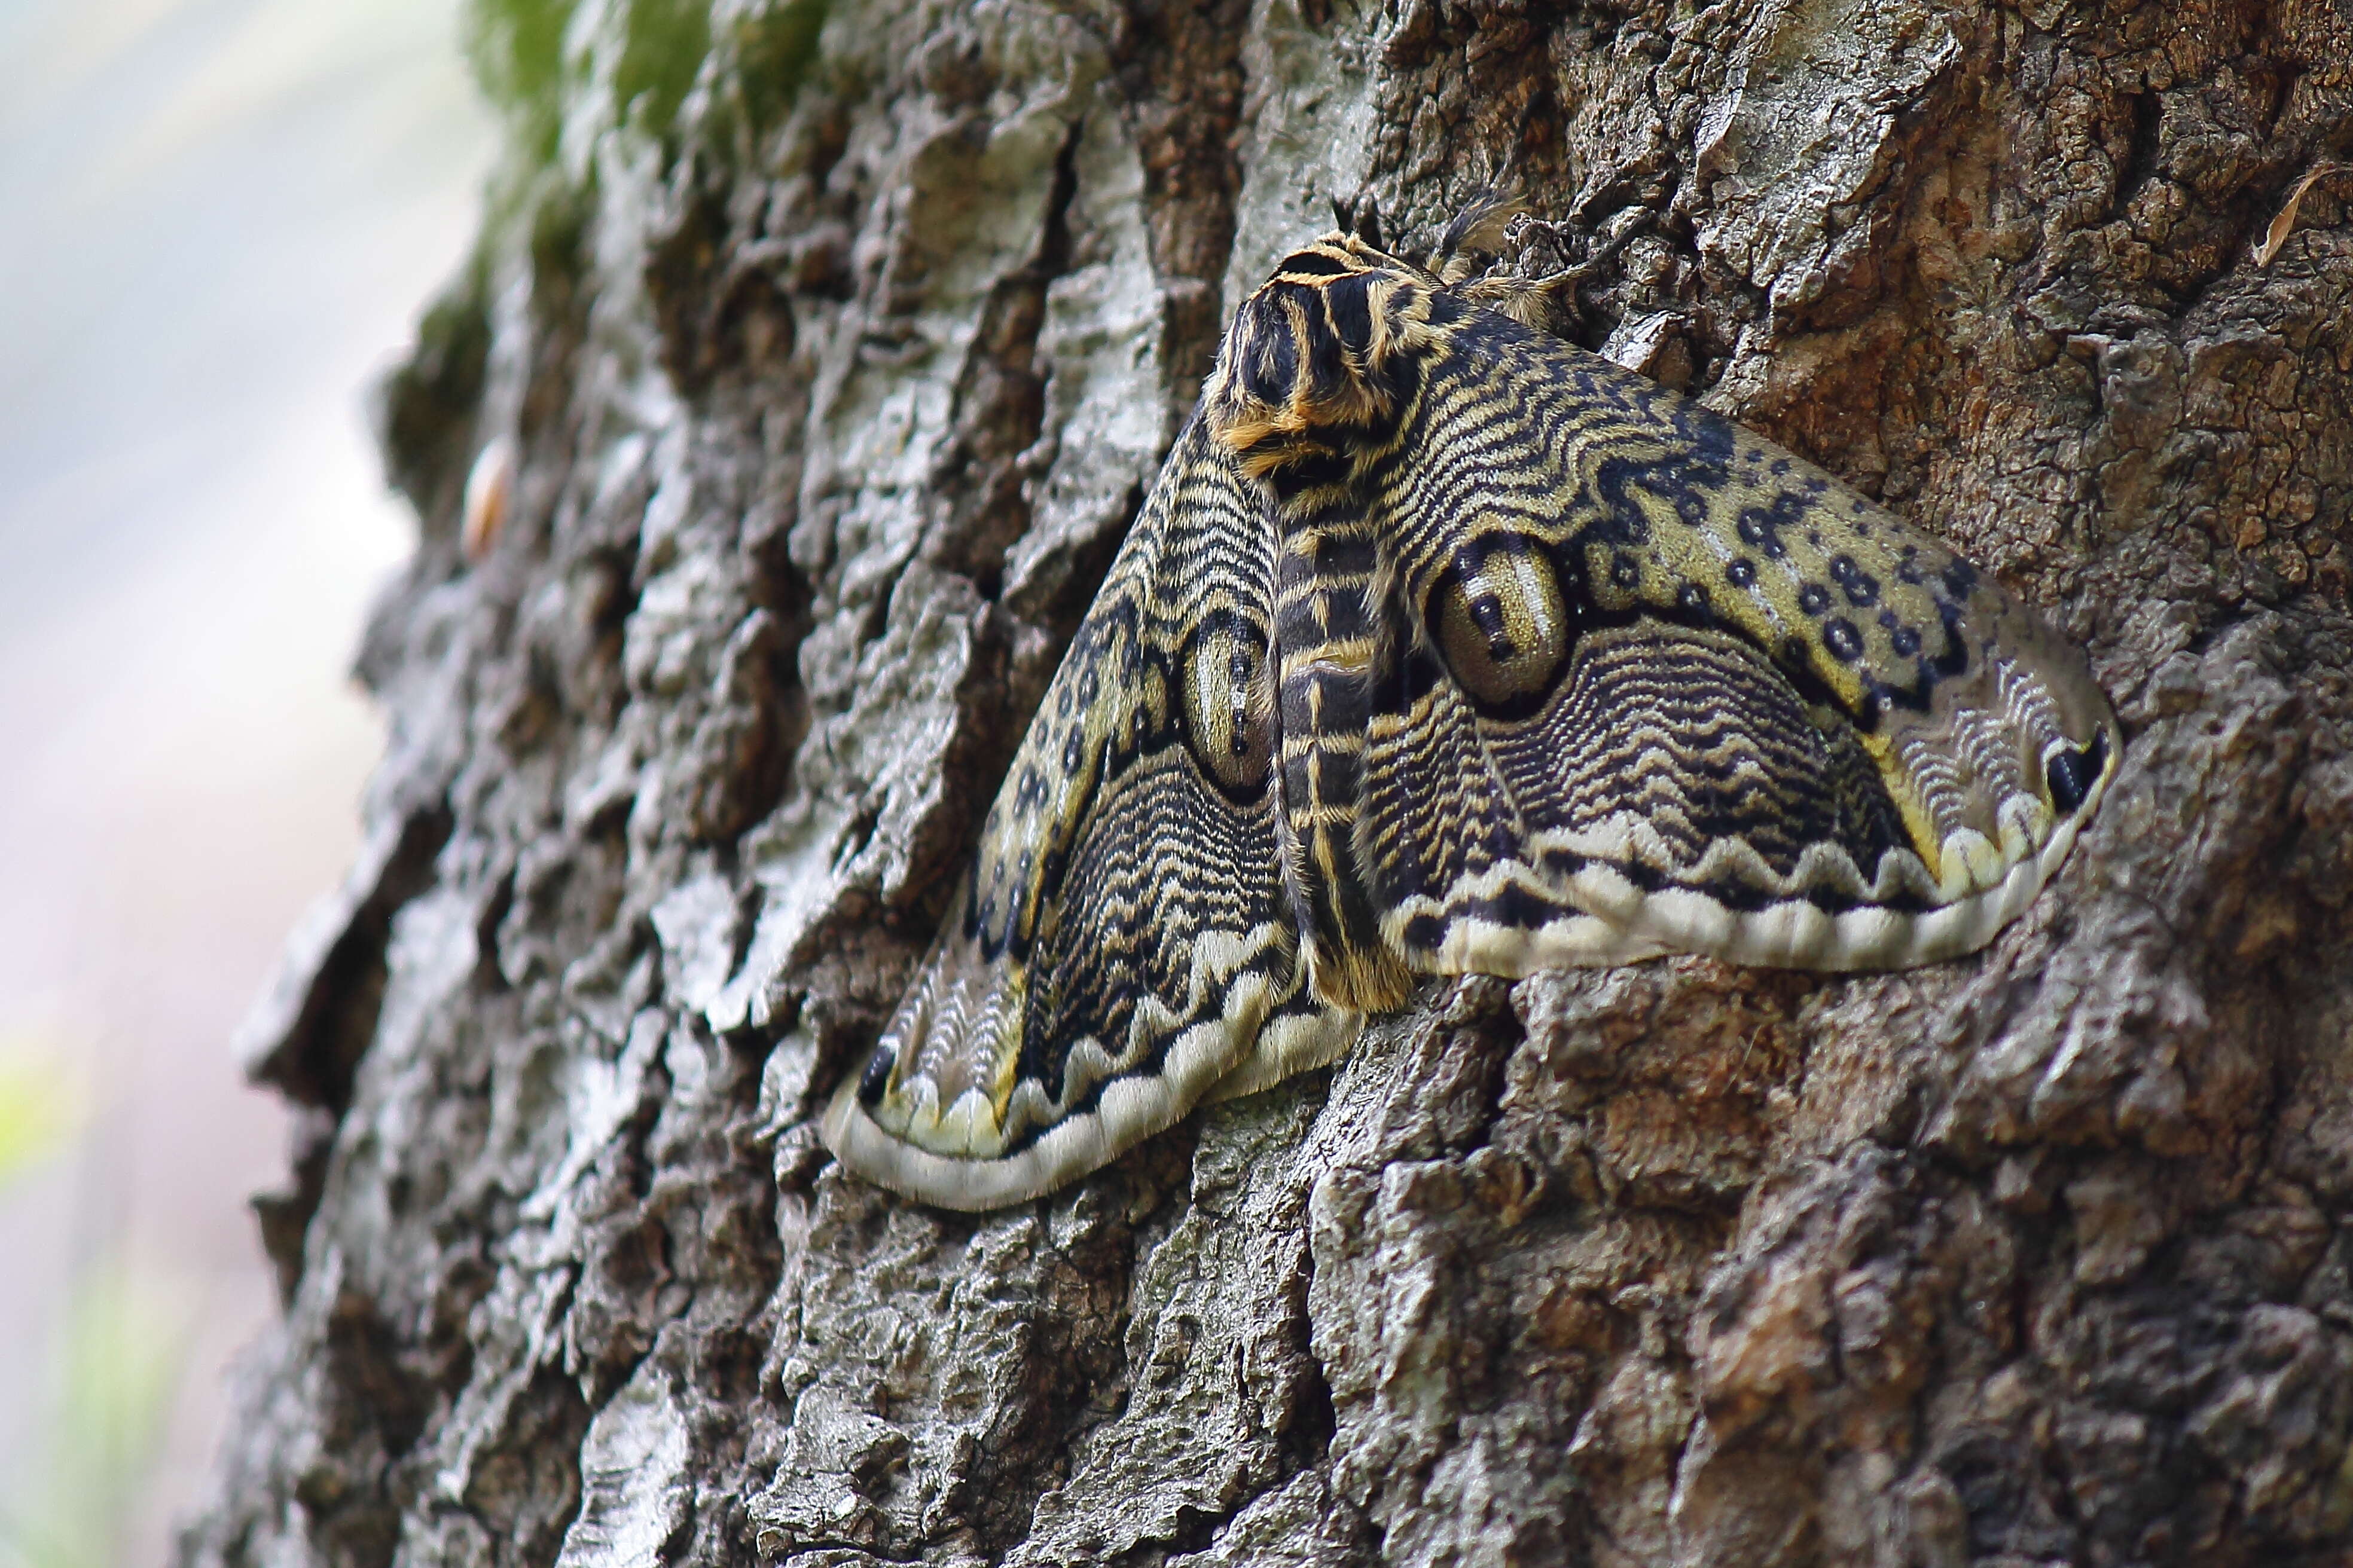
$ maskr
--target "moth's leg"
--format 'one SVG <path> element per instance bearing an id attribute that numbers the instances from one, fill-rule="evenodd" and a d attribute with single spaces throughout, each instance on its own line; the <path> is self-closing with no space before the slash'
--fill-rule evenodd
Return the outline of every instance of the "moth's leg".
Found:
<path id="1" fill-rule="evenodd" d="M 1586 319 L 1577 291 L 1603 273 L 1632 239 L 1651 226 L 1653 216 L 1644 208 L 1587 245 L 1584 258 L 1534 278 L 1493 269 L 1475 277 L 1466 268 L 1449 290 L 1467 303 L 1495 310 L 1531 329 L 1571 342 Z M 1564 226 L 1530 219 L 1517 233 L 1524 245 L 1534 243 L 1535 234 L 1548 236 L 1558 252 L 1566 252 Z"/>
<path id="2" fill-rule="evenodd" d="M 1526 204 L 1515 195 L 1492 188 L 1477 197 L 1451 220 L 1440 236 L 1428 269 L 1441 284 L 1453 285 L 1472 277 L 1500 250 L 1511 224 L 1527 211 Z"/>

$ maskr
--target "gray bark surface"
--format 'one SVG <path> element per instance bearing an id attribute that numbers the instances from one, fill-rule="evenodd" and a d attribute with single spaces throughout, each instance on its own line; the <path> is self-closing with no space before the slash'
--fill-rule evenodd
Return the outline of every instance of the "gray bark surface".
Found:
<path id="1" fill-rule="evenodd" d="M 478 249 L 382 395 L 389 466 L 423 520 L 417 555 L 374 614 L 360 664 L 393 729 L 348 887 L 302 933 L 245 1042 L 253 1071 L 305 1109 L 288 1187 L 258 1204 L 288 1304 L 247 1367 L 214 1498 L 183 1539 L 185 1564 L 2346 1564 L 2353 1552 L 2353 179 L 2319 182 L 2267 268 L 2250 254 L 2306 170 L 2353 147 L 2353 15 L 2342 4 L 1601 0 L 1590 5 L 1322 0 L 484 0 L 476 49 L 511 131 Z M 843 1177 L 813 1137 L 812 1113 L 871 1040 L 932 931 L 1029 711 L 1195 393 L 1226 310 L 1343 198 L 1409 243 L 1499 179 L 1515 181 L 1570 252 L 1622 238 L 1583 294 L 1588 342 L 1826 464 L 1952 540 L 2084 643 L 2132 737 L 2116 788 L 2054 888 L 1981 956 L 1898 976 L 1809 977 L 1690 960 L 1428 990 L 1332 1071 L 1205 1112 L 1070 1192 L 987 1217 L 934 1213 Z M 501 437 L 520 454 L 505 522 L 476 561 L 459 549 L 460 489 L 477 450 Z"/>

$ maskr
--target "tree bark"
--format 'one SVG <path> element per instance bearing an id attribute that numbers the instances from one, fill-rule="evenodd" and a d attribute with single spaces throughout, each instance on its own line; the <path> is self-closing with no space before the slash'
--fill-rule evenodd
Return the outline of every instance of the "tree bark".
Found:
<path id="1" fill-rule="evenodd" d="M 480 0 L 476 53 L 510 129 L 478 248 L 381 398 L 389 468 L 422 521 L 417 554 L 371 619 L 360 668 L 392 719 L 361 861 L 248 1030 L 251 1067 L 306 1110 L 289 1188 L 257 1204 L 287 1291 L 284 1321 L 251 1357 L 213 1501 L 183 1539 L 185 1563 L 2056 1564 L 2353 1563 L 2353 178 L 2316 183 L 2267 267 L 2252 253 L 2306 170 L 2353 147 L 2353 13 L 2327 2 L 2068 3 L 1329 0 Z M 871 1043 L 936 923 L 1027 717 L 1198 386 L 1225 311 L 1342 199 L 1411 245 L 1488 184 L 1511 181 L 1596 272 L 1581 296 L 1587 342 L 1823 463 L 1957 543 L 2084 644 L 2131 736 L 2119 781 L 2055 886 L 1982 955 L 1901 975 L 1816 978 L 1696 961 L 1430 987 L 1332 1071 L 1202 1113 L 1071 1191 L 985 1217 L 933 1212 L 845 1177 L 812 1133 L 826 1091 Z M 461 547 L 465 477 L 494 441 L 516 454 L 502 521 Z"/>

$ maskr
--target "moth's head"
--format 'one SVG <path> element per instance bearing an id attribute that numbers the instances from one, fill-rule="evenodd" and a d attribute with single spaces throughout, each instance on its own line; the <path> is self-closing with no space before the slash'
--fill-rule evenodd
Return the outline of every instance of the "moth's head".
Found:
<path id="1" fill-rule="evenodd" d="M 1282 470 L 1321 473 L 1337 462 L 1341 479 L 1351 458 L 1377 450 L 1419 385 L 1413 349 L 1437 322 L 1455 310 L 1429 274 L 1351 236 L 1335 233 L 1290 254 L 1238 310 L 1203 395 L 1210 432 L 1254 479 Z"/>
<path id="2" fill-rule="evenodd" d="M 1524 205 L 1514 199 L 1491 194 L 1474 202 L 1446 227 L 1428 265 L 1393 255 L 1362 235 L 1335 231 L 1286 256 L 1237 312 L 1203 395 L 1210 431 L 1248 473 L 1292 492 L 1345 479 L 1351 465 L 1377 455 L 1420 386 L 1419 353 L 1462 318 L 1465 305 L 1496 303 L 1475 296 L 1480 259 L 1493 253 Z"/>

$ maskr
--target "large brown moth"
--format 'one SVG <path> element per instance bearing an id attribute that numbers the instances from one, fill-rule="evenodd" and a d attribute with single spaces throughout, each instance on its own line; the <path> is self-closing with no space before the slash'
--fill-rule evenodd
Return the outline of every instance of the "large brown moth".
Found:
<path id="1" fill-rule="evenodd" d="M 2099 803 L 2122 752 L 2113 712 L 2081 658 L 1982 571 L 1828 474 L 1699 405 L 1536 328 L 1547 284 L 1430 270 L 1341 234 L 1293 253 L 1236 313 L 1214 373 L 1053 680 L 987 821 L 976 868 L 869 1064 L 841 1086 L 822 1123 L 827 1144 L 853 1172 L 934 1205 L 980 1210 L 1031 1198 L 1092 1171 L 1207 1100 L 1253 1091 L 1345 1053 L 1366 1013 L 1402 1006 L 1416 976 L 1626 963 L 1683 951 L 1748 964 L 1824 970 L 1901 969 L 1975 951 L 2030 904 Z M 1440 251 L 1462 252 L 1509 214 L 1488 208 Z"/>

